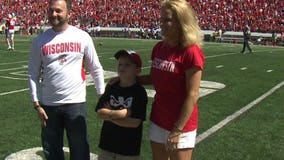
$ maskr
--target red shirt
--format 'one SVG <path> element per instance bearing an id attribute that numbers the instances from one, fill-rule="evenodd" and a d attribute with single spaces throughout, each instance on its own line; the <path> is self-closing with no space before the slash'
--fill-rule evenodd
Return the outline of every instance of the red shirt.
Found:
<path id="1" fill-rule="evenodd" d="M 193 66 L 198 67 L 203 71 L 205 59 L 202 50 L 196 45 L 191 45 L 184 49 L 177 47 L 171 48 L 168 46 L 163 44 L 163 42 L 159 42 L 154 46 L 152 53 L 152 62 L 151 73 L 152 77 L 153 85 L 156 91 L 156 96 L 155 94 L 150 120 L 159 126 L 167 130 L 171 131 L 176 121 L 177 121 L 187 93 L 186 92 L 185 71 Z M 198 108 L 197 103 L 190 117 L 183 130 L 184 131 L 191 131 L 197 129 L 198 125 Z"/>
<path id="2" fill-rule="evenodd" d="M 8 25 L 8 29 L 10 30 L 14 30 L 15 22 L 16 21 L 12 18 L 10 18 L 6 20 L 6 24 Z"/>

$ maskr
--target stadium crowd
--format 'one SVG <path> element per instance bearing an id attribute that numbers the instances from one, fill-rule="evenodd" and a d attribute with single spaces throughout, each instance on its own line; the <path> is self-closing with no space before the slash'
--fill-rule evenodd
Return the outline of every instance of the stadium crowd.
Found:
<path id="1" fill-rule="evenodd" d="M 268 33 L 276 32 L 280 33 L 283 29 L 284 21 L 284 5 L 283 0 L 275 0 L 271 1 L 263 0 L 246 0 L 245 2 L 242 0 L 190 0 L 190 2 L 196 11 L 197 13 L 200 25 L 203 30 L 217 30 L 221 28 L 225 31 L 241 31 L 244 23 L 249 23 L 252 32 L 259 32 Z M 99 24 L 100 26 L 107 27 L 124 27 L 151 28 L 159 26 L 159 0 L 118 0 L 114 1 L 110 0 L 74 0 L 73 4 L 71 24 L 80 26 L 82 28 L 91 27 Z M 17 25 L 21 26 L 24 30 L 32 26 L 36 28 L 46 23 L 46 9 L 48 5 L 48 1 L 42 0 L 2 0 L 2 4 L 0 8 L 0 17 L 2 20 L 6 18 L 9 13 L 15 13 L 17 17 Z"/>

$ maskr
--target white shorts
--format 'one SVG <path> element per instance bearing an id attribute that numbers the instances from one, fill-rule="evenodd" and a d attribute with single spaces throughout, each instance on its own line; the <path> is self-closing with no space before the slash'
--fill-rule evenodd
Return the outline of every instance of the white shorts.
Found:
<path id="1" fill-rule="evenodd" d="M 151 141 L 158 143 L 166 144 L 167 142 L 168 137 L 170 133 L 170 131 L 164 129 L 158 126 L 152 122 L 150 122 L 149 131 L 149 137 Z M 185 132 L 180 135 L 180 139 L 177 148 L 180 149 L 189 148 L 193 148 L 195 147 L 195 143 L 196 139 L 197 130 L 192 130 L 194 131 L 186 132 Z"/>
<path id="2" fill-rule="evenodd" d="M 14 39 L 14 30 L 9 30 L 8 35 L 9 40 L 10 39 Z"/>

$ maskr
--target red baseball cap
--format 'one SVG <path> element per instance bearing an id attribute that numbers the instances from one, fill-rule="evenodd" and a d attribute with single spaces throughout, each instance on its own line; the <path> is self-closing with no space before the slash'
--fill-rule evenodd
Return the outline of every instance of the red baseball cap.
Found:
<path id="1" fill-rule="evenodd" d="M 140 57 L 138 53 L 132 50 L 119 50 L 119 51 L 115 53 L 115 57 L 117 60 L 120 56 L 125 55 L 129 56 L 136 65 L 136 66 L 140 68 L 142 66 L 142 62 Z"/>

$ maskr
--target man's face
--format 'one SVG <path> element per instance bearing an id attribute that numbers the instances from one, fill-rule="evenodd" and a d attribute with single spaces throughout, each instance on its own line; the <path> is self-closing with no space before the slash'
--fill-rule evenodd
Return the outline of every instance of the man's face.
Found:
<path id="1" fill-rule="evenodd" d="M 64 28 L 68 23 L 69 13 L 67 9 L 67 5 L 65 1 L 63 0 L 55 0 L 50 3 L 48 10 L 48 15 L 49 23 L 54 27 L 52 28 L 56 31 L 62 31 Z"/>

